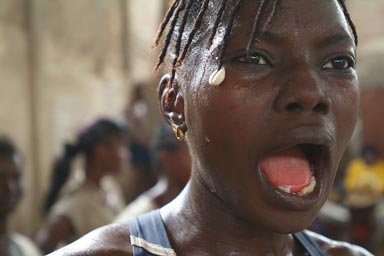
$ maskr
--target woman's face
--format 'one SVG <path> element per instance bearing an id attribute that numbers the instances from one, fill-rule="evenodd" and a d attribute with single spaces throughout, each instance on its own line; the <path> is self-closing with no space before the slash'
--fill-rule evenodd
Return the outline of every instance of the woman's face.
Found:
<path id="1" fill-rule="evenodd" d="M 180 79 L 186 88 L 184 92 L 184 108 L 194 172 L 191 179 L 205 183 L 236 216 L 259 227 L 266 227 L 277 232 L 292 232 L 304 228 L 312 222 L 331 189 L 339 162 L 354 129 L 359 101 L 358 79 L 354 65 L 355 53 L 354 38 L 337 0 L 288 0 L 282 1 L 272 21 L 255 41 L 247 57 L 246 49 L 251 33 L 254 18 L 259 2 L 252 0 L 244 0 L 228 44 L 225 64 L 226 80 L 219 86 L 213 87 L 208 84 L 209 75 L 217 68 L 217 61 L 204 45 L 192 51 L 192 56 L 200 51 L 198 65 L 186 65 L 182 71 L 193 75 L 191 82 Z M 279 188 L 276 180 L 294 186 L 308 178 L 308 172 L 317 181 L 313 191 L 301 196 L 296 193 L 288 193 Z"/>
<path id="2" fill-rule="evenodd" d="M 19 202 L 22 194 L 22 188 L 21 179 L 20 166 L 18 166 L 17 159 L 13 157 L 8 157 L 0 159 L 0 210 L 1 214 L 7 214 L 11 212 L 15 208 Z"/>
<path id="3" fill-rule="evenodd" d="M 112 136 L 109 142 L 105 144 L 103 144 L 104 148 L 104 154 L 103 156 L 105 168 L 108 173 L 118 173 L 122 168 L 124 161 L 127 159 L 128 155 L 127 149 L 122 136 L 118 135 L 114 136 Z"/>

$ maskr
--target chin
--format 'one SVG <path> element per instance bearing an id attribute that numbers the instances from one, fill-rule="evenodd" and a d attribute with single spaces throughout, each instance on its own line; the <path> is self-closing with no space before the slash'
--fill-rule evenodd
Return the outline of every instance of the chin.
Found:
<path id="1" fill-rule="evenodd" d="M 297 215 L 297 217 L 292 218 L 288 218 L 290 219 L 283 221 L 285 220 L 277 221 L 279 222 L 270 223 L 271 226 L 269 228 L 270 230 L 276 233 L 285 234 L 289 234 L 298 232 L 306 229 L 312 224 L 315 219 L 317 215 L 313 216 L 307 216 L 303 218 L 302 215 Z"/>

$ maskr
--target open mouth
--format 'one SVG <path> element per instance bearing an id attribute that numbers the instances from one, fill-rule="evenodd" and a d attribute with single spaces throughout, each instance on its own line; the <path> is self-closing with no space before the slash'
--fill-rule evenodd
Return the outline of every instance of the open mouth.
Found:
<path id="1" fill-rule="evenodd" d="M 306 196 L 314 191 L 324 171 L 327 162 L 329 150 L 327 146 L 318 144 L 305 143 L 303 144 L 292 145 L 283 149 L 273 152 L 263 157 L 259 162 L 259 166 L 264 175 L 270 183 L 284 193 L 293 194 L 300 196 Z"/>

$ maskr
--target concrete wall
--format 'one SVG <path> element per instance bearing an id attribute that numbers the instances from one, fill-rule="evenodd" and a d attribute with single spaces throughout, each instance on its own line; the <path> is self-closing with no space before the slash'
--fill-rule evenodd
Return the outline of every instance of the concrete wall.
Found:
<path id="1" fill-rule="evenodd" d="M 121 117 L 129 94 L 129 85 L 135 81 L 153 81 L 152 67 L 156 56 L 149 51 L 162 11 L 162 1 L 155 0 L 0 0 L 0 132 L 5 133 L 14 138 L 24 154 L 26 162 L 25 175 L 26 189 L 23 203 L 15 216 L 14 229 L 31 235 L 39 225 L 42 196 L 46 191 L 50 175 L 49 171 L 53 159 L 61 150 L 62 141 L 73 137 L 75 132 L 84 122 L 97 116 L 104 115 L 116 118 Z"/>
<path id="2" fill-rule="evenodd" d="M 356 24 L 360 39 L 360 44 L 358 50 L 358 67 L 360 78 L 360 83 L 363 88 L 374 87 L 384 87 L 384 74 L 383 70 L 384 64 L 384 24 L 383 26 L 384 18 L 383 14 L 384 12 L 384 1 L 380 0 L 348 0 L 349 8 L 353 19 Z"/>
<path id="3" fill-rule="evenodd" d="M 30 78 L 29 52 L 27 26 L 27 18 L 25 14 L 25 4 L 23 0 L 2 0 L 0 3 L 0 111 L 0 132 L 7 134 L 13 138 L 24 154 L 26 166 L 25 171 L 25 192 L 26 196 L 21 208 L 16 217 L 21 219 L 21 212 L 25 212 L 30 208 L 33 198 L 29 196 L 34 190 L 34 171 L 32 167 L 34 164 L 32 143 L 33 137 L 31 126 L 31 99 L 30 95 L 31 87 Z"/>

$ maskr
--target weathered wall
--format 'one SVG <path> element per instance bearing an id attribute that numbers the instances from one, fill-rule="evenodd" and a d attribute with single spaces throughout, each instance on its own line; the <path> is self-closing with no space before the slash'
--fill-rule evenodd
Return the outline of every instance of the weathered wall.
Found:
<path id="1" fill-rule="evenodd" d="M 380 0 L 348 0 L 349 8 L 353 19 L 356 24 L 360 39 L 360 44 L 358 50 L 358 67 L 360 78 L 360 83 L 363 88 L 371 87 L 384 86 L 384 74 L 383 70 L 384 62 L 384 19 L 383 15 L 384 11 L 384 1 Z"/>
<path id="2" fill-rule="evenodd" d="M 383 24 L 384 18 L 382 14 L 384 13 L 384 1 L 380 0 L 349 0 L 347 1 L 352 18 L 356 26 L 360 40 L 358 48 L 358 61 L 357 65 L 361 89 L 363 91 L 363 95 L 371 92 L 364 92 L 367 90 L 373 90 L 384 87 L 384 28 Z M 369 108 L 376 105 L 365 102 L 370 97 L 362 97 L 362 106 L 361 117 L 358 123 L 351 145 L 352 153 L 354 154 L 358 154 L 360 150 L 360 146 L 364 143 L 364 138 L 371 138 L 377 136 L 378 139 L 383 137 L 384 133 L 376 134 L 371 134 L 370 131 L 379 131 L 384 129 L 379 127 L 377 122 L 374 128 L 370 126 L 374 123 L 366 120 L 363 122 L 364 118 L 373 116 L 369 112 L 376 111 Z M 379 146 L 384 148 L 384 144 Z M 367 134 L 368 130 L 370 134 Z"/>
<path id="3" fill-rule="evenodd" d="M 27 24 L 25 4 L 23 0 L 1 0 L 0 3 L 0 133 L 5 133 L 12 137 L 19 146 L 24 155 L 24 159 L 26 164 L 25 173 L 25 197 L 21 208 L 15 217 L 19 219 L 24 219 L 21 212 L 26 212 L 30 209 L 32 197 L 30 196 L 34 190 L 34 171 L 32 167 L 34 163 L 32 155 L 33 150 L 32 145 L 33 136 L 31 132 L 31 110 L 29 58 Z"/>
<path id="4" fill-rule="evenodd" d="M 53 159 L 61 150 L 62 141 L 72 137 L 77 128 L 85 121 L 100 115 L 115 117 L 121 117 L 129 94 L 129 85 L 134 81 L 153 81 L 152 67 L 156 56 L 149 51 L 160 17 L 162 2 L 157 0 L 78 0 L 74 1 L 62 0 L 0 0 L 0 132 L 8 134 L 14 138 L 26 156 L 26 172 L 25 179 L 27 186 L 24 200 L 16 216 L 15 229 L 31 235 L 39 225 L 41 199 L 47 188 L 49 181 L 49 170 Z"/>

